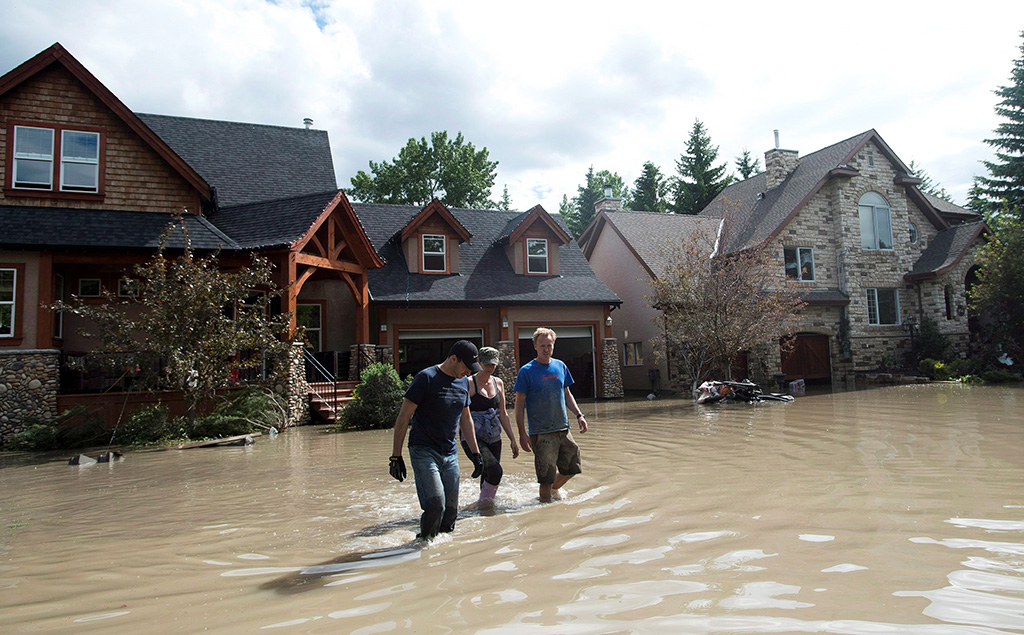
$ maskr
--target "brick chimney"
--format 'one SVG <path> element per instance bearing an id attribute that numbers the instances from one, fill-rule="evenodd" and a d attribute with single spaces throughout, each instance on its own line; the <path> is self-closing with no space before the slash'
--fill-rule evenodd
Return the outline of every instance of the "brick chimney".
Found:
<path id="1" fill-rule="evenodd" d="M 779 131 L 775 129 L 775 147 L 765 153 L 765 163 L 767 184 L 765 189 L 771 189 L 782 183 L 796 168 L 799 164 L 798 152 L 794 150 L 785 150 L 779 148 Z"/>
<path id="2" fill-rule="evenodd" d="M 599 213 L 603 210 L 614 211 L 622 211 L 622 198 L 616 198 L 612 196 L 612 186 L 608 184 L 604 185 L 604 198 L 596 202 L 595 207 L 595 215 Z"/>

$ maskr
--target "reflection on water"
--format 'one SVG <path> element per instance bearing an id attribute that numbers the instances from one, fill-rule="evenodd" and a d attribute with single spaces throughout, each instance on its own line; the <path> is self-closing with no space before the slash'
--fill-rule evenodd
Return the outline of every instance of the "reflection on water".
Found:
<path id="1" fill-rule="evenodd" d="M 263 629 L 306 633 L 422 631 L 504 633 L 1024 633 L 1024 389 L 932 385 L 806 396 L 794 402 L 705 406 L 670 400 L 585 404 L 592 430 L 581 438 L 585 473 L 570 482 L 562 500 L 539 505 L 530 455 L 507 461 L 497 507 L 485 514 L 473 508 L 477 488 L 464 472 L 461 515 L 455 532 L 426 545 L 415 539 L 419 514 L 412 480 L 397 484 L 386 473 L 391 431 L 330 435 L 313 428 L 296 429 L 248 447 L 129 453 L 122 462 L 72 468 L 61 461 L 0 454 L 0 630 L 7 632 L 69 631 L 246 632 Z"/>

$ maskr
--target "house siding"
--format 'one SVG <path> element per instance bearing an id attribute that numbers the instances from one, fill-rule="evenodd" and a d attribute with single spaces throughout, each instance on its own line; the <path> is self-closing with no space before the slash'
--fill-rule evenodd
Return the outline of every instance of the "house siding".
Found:
<path id="1" fill-rule="evenodd" d="M 7 143 L 14 141 L 7 138 L 8 120 L 29 121 L 44 124 L 76 125 L 102 128 L 106 145 L 105 164 L 101 168 L 105 177 L 104 198 L 100 200 L 11 195 L 0 190 L 0 200 L 5 204 L 14 205 L 163 212 L 198 211 L 199 200 L 196 191 L 150 147 L 69 72 L 57 65 L 53 65 L 0 97 L 0 162 L 4 162 L 0 174 L 1 185 L 5 187 L 8 170 L 6 165 Z"/>

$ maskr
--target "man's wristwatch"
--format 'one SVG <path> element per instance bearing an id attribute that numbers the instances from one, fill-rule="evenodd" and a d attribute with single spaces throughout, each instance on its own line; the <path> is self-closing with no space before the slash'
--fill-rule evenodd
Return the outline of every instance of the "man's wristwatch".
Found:
<path id="1" fill-rule="evenodd" d="M 581 413 L 577 413 L 577 416 L 576 414 L 577 419 L 584 417 L 584 413 L 580 412 Z"/>

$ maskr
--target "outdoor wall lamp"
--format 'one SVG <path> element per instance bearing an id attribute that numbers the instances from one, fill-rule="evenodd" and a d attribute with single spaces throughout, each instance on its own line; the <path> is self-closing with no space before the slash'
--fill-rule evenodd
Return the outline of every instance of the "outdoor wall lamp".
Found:
<path id="1" fill-rule="evenodd" d="M 507 317 L 502 317 L 501 320 L 501 327 L 504 328 L 508 328 L 509 324 Z"/>
<path id="2" fill-rule="evenodd" d="M 387 332 L 388 328 L 386 323 L 382 323 L 380 326 L 380 331 L 383 332 Z"/>
<path id="3" fill-rule="evenodd" d="M 606 317 L 605 324 L 607 327 L 611 327 L 613 322 L 612 318 L 610 315 Z"/>
<path id="4" fill-rule="evenodd" d="M 961 304 L 962 305 L 957 305 L 956 311 L 958 316 L 964 316 L 966 312 L 966 310 L 965 306 Z"/>

